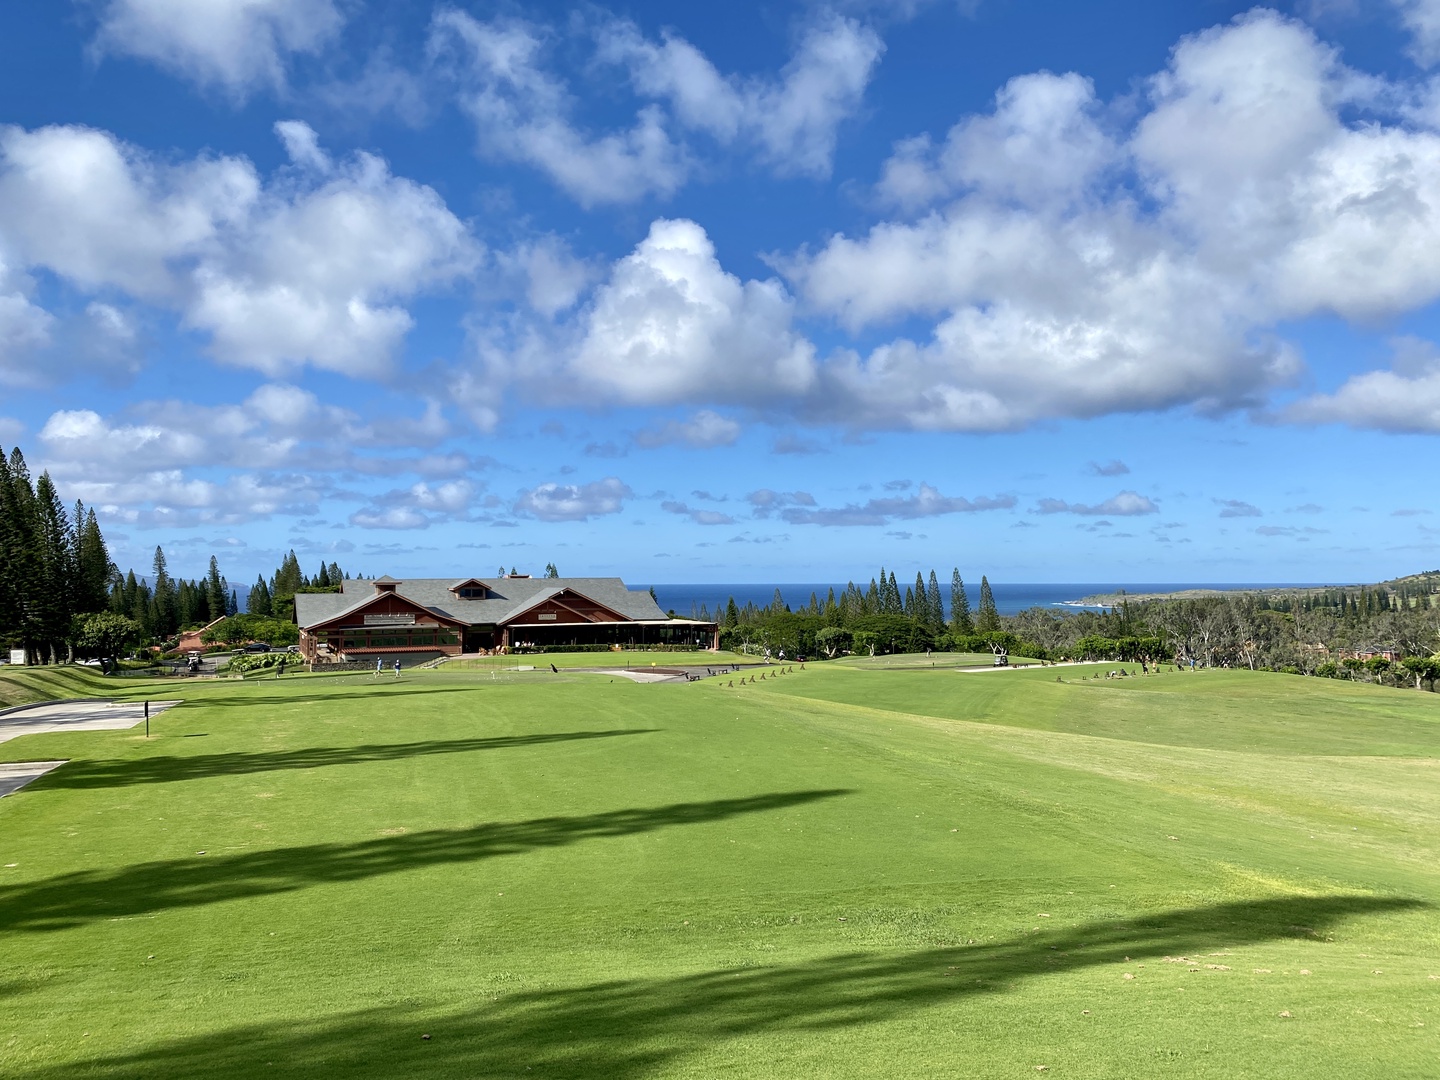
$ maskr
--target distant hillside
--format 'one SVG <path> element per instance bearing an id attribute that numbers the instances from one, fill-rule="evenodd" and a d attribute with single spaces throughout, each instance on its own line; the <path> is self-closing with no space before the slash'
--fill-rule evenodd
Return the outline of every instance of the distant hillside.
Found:
<path id="1" fill-rule="evenodd" d="M 1372 584 L 1354 584 L 1303 588 L 1280 588 L 1245 590 L 1192 589 L 1170 593 L 1108 594 L 1084 598 L 1083 604 L 1113 606 L 1124 601 L 1132 603 L 1192 599 L 1225 595 L 1228 591 L 1263 595 L 1271 606 L 1283 610 L 1295 609 L 1306 610 L 1328 609 L 1343 613 L 1353 611 L 1369 614 L 1389 609 L 1440 608 L 1440 570 L 1431 570 Z"/>

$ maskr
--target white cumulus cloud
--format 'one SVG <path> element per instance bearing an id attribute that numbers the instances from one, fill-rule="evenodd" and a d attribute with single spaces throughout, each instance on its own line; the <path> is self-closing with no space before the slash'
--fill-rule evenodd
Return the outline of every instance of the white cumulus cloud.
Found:
<path id="1" fill-rule="evenodd" d="M 921 216 L 882 222 L 857 237 L 840 236 L 783 264 L 806 304 L 858 332 L 913 317 L 935 319 L 929 338 L 897 337 L 867 353 L 841 353 L 824 363 L 809 414 L 858 426 L 975 430 L 1011 430 L 1044 419 L 1192 407 L 1207 411 L 1256 406 L 1303 370 L 1299 353 L 1275 335 L 1281 323 L 1328 313 L 1367 320 L 1413 309 L 1440 298 L 1440 135 L 1414 119 L 1374 112 L 1353 120 L 1355 108 L 1377 110 L 1411 91 L 1353 73 L 1303 24 L 1259 8 L 1229 24 L 1182 39 L 1166 68 L 1148 83 L 1138 115 L 1130 120 L 1097 100 L 1090 82 L 1075 75 L 1038 74 L 1011 80 L 990 114 L 962 119 L 938 147 L 925 137 L 902 143 L 881 177 L 881 195 Z M 1371 397 L 1384 397 L 1391 379 L 1369 379 Z"/>
<path id="2" fill-rule="evenodd" d="M 344 20 L 335 0 L 106 0 L 100 11 L 95 47 L 102 54 L 128 55 L 151 62 L 204 85 L 218 85 L 239 99 L 260 86 L 278 87 L 283 85 L 287 58 L 296 53 L 315 53 L 336 35 Z"/>
<path id="3" fill-rule="evenodd" d="M 1299 424 L 1344 424 L 1352 428 L 1411 433 L 1440 433 L 1440 351 L 1431 343 L 1411 338 L 1397 340 L 1391 368 L 1354 375 L 1332 393 L 1314 394 L 1293 403 L 1278 413 L 1279 419 Z"/>
<path id="4" fill-rule="evenodd" d="M 11 249 L 20 265 L 46 268 L 85 290 L 113 289 L 178 311 L 185 325 L 209 333 L 213 355 L 225 362 L 279 375 L 298 363 L 365 376 L 383 374 L 413 321 L 401 301 L 472 271 L 479 247 L 433 189 L 392 175 L 383 161 L 364 153 L 330 169 L 310 128 L 292 121 L 279 130 L 294 156 L 308 166 L 304 174 L 265 184 L 247 159 L 202 157 L 178 164 L 160 163 L 107 133 L 83 127 L 0 128 L 0 250 Z"/>
<path id="5" fill-rule="evenodd" d="M 744 140 L 755 144 L 761 159 L 781 175 L 798 174 L 825 178 L 831 170 L 838 126 L 857 111 L 884 46 L 877 33 L 853 20 L 831 15 L 804 31 L 794 55 L 776 78 L 744 78 L 722 75 L 698 48 L 670 32 L 658 42 L 645 38 L 633 23 L 619 22 L 607 25 L 600 35 L 601 56 L 627 67 L 637 91 L 668 102 L 681 125 L 703 131 L 725 145 Z"/>
<path id="6" fill-rule="evenodd" d="M 446 9 L 435 16 L 432 51 L 459 53 L 460 102 L 475 124 L 482 152 L 500 159 L 518 161 L 538 168 L 583 205 L 626 202 L 652 194 L 669 194 L 678 188 L 689 173 L 684 151 L 672 142 L 658 109 L 641 109 L 631 129 L 593 135 L 576 126 L 570 116 L 574 102 L 564 82 L 543 67 L 544 32 L 539 28 L 514 20 L 481 21 L 460 10 Z"/>
<path id="7" fill-rule="evenodd" d="M 521 493 L 513 507 L 514 513 L 549 522 L 584 521 L 594 517 L 618 513 L 623 509 L 624 501 L 633 495 L 631 489 L 617 478 L 608 477 L 601 480 L 580 485 L 545 483 Z"/>

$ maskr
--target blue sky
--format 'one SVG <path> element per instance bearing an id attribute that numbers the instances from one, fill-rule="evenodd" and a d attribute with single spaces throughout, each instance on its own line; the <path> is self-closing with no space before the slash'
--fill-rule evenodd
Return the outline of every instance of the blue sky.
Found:
<path id="1" fill-rule="evenodd" d="M 886 566 L 936 568 L 1003 581 L 1301 581 L 1377 579 L 1440 565 L 1440 522 L 1431 488 L 1440 400 L 1440 0 L 1280 3 L 998 0 L 767 5 L 430 4 L 354 0 L 93 0 L 0 6 L 0 438 L 100 513 L 118 563 L 143 568 L 158 542 L 181 574 L 199 574 L 213 551 L 232 582 L 251 581 L 293 546 L 303 562 L 401 576 L 543 569 L 653 581 L 846 580 Z"/>

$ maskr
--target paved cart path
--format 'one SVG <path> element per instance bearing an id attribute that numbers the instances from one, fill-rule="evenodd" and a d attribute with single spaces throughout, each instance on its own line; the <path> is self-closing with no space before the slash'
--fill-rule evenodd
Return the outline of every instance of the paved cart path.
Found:
<path id="1" fill-rule="evenodd" d="M 35 779 L 66 763 L 64 760 L 15 763 L 0 763 L 0 797 L 10 795 Z"/>
<path id="2" fill-rule="evenodd" d="M 118 730 L 131 728 L 144 721 L 144 702 L 114 702 L 99 700 L 43 703 L 0 713 L 0 744 L 25 735 L 78 730 Z M 150 701 L 150 710 L 152 717 L 181 702 L 177 700 Z"/>

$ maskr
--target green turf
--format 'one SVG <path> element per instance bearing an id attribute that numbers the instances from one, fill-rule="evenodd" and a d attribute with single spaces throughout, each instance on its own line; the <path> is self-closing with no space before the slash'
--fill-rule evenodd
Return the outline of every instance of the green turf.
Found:
<path id="1" fill-rule="evenodd" d="M 0 668 L 0 708 L 16 706 L 49 700 L 112 697 L 118 683 L 122 697 L 139 682 L 150 682 L 150 677 L 106 678 L 95 669 L 78 665 L 68 665 L 53 667 L 14 667 L 7 665 Z"/>
<path id="2" fill-rule="evenodd" d="M 995 672 L 869 670 L 824 663 L 755 683 L 637 684 L 585 673 L 414 672 L 398 681 L 335 675 L 181 684 L 187 703 L 160 716 L 151 731 L 32 736 L 0 745 L 0 759 L 71 758 L 71 763 L 0 803 L 0 1075 L 11 1077 L 994 1077 L 1046 1074 L 1077 1077 L 1434 1077 L 1440 1056 L 1440 841 L 1440 696 L 1278 676 L 1223 672 L 1098 682 L 1083 668 Z"/>
<path id="3" fill-rule="evenodd" d="M 761 658 L 724 651 L 662 652 L 655 651 L 606 651 L 527 654 L 519 654 L 447 660 L 442 667 L 451 670 L 486 670 L 520 666 L 548 666 L 552 664 L 560 668 L 644 668 L 652 666 L 718 666 L 734 664 L 754 664 L 762 662 Z"/>
<path id="4" fill-rule="evenodd" d="M 933 652 L 929 654 L 923 653 L 879 654 L 875 656 L 861 655 L 846 656 L 832 662 L 837 666 L 862 670 L 916 670 L 967 667 L 994 667 L 994 653 L 982 653 Z M 1016 656 L 1012 661 L 1015 667 L 1040 663 Z"/>

